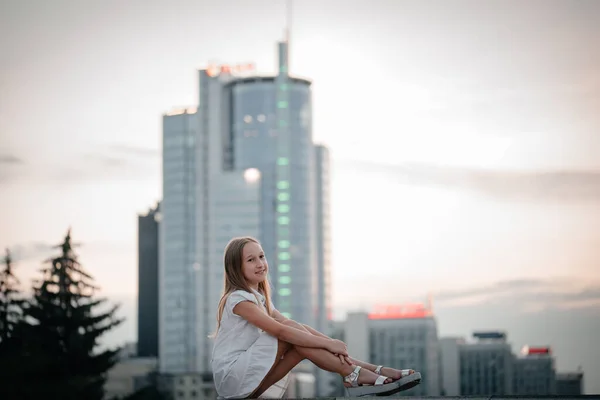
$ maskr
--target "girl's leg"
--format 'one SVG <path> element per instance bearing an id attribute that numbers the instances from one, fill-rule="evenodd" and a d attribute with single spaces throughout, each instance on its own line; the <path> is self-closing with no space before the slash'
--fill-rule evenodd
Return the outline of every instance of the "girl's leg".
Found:
<path id="1" fill-rule="evenodd" d="M 269 372 L 258 387 L 248 398 L 255 398 L 261 394 L 292 370 L 299 362 L 305 359 L 309 360 L 320 368 L 327 371 L 337 373 L 344 377 L 348 375 L 354 371 L 355 365 L 342 364 L 337 356 L 324 349 L 295 346 L 279 340 L 278 345 L 278 350 L 275 363 Z M 358 381 L 359 384 L 373 384 L 379 376 L 373 372 L 365 369 L 359 374 Z M 292 323 L 286 321 L 286 325 L 292 326 Z M 392 382 L 391 378 L 384 383 Z"/>
<path id="2" fill-rule="evenodd" d="M 248 398 L 256 398 L 261 394 L 273 384 L 277 382 L 277 380 L 272 381 L 268 386 L 265 386 L 266 383 L 271 381 L 276 370 L 279 375 L 283 369 L 277 367 L 283 362 L 282 357 L 287 358 L 285 357 L 293 348 L 288 342 L 278 341 L 278 347 L 276 357 L 274 364 L 261 383 L 257 389 L 253 393 L 248 396 Z M 286 373 L 290 371 L 294 367 L 292 366 Z M 283 373 L 282 377 L 286 375 Z"/>
<path id="3" fill-rule="evenodd" d="M 255 392 L 249 397 L 256 398 L 261 395 L 270 387 L 276 383 L 289 373 L 295 366 L 303 360 L 303 357 L 293 348 L 284 354 L 283 359 L 278 359 L 273 368 L 271 369 Z M 280 342 L 285 345 L 289 345 L 288 343 Z"/>
<path id="4" fill-rule="evenodd" d="M 348 375 L 354 371 L 356 365 L 350 365 L 346 363 L 341 363 L 339 357 L 324 349 L 294 346 L 294 348 L 300 355 L 309 360 L 323 370 L 336 373 L 344 377 Z M 374 384 L 379 375 L 366 369 L 362 369 L 358 378 L 358 384 Z M 389 378 L 383 383 L 391 383 L 394 379 Z"/>
<path id="5" fill-rule="evenodd" d="M 341 362 L 339 358 L 325 349 L 301 347 L 299 346 L 294 346 L 293 349 L 304 359 L 308 359 L 309 360 L 320 368 L 327 371 L 337 373 L 343 376 L 343 377 L 353 372 L 356 365 L 349 365 Z M 358 381 L 359 384 L 373 384 L 379 375 L 367 369 L 360 373 Z M 302 325 L 292 320 L 287 320 L 283 324 L 299 329 L 306 330 Z M 374 372 L 376 367 L 372 367 Z M 390 383 L 386 381 L 385 383 Z"/>
<path id="6" fill-rule="evenodd" d="M 397 370 L 392 368 L 383 367 L 381 371 L 382 375 L 389 377 L 395 380 L 402 378 L 402 374 L 401 370 Z M 355 365 L 361 366 L 363 368 L 373 372 L 376 370 L 377 366 L 354 358 L 350 357 L 350 361 Z M 284 323 L 297 329 L 303 330 L 310 333 L 304 326 L 292 320 L 288 320 Z M 410 373 L 414 373 L 413 369 Z"/>

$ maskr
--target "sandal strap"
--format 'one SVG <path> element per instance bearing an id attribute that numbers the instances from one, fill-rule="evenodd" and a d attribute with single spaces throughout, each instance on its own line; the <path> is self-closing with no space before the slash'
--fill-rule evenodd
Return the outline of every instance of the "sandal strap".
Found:
<path id="1" fill-rule="evenodd" d="M 352 387 L 358 387 L 358 379 L 361 368 L 360 366 L 356 366 L 353 372 L 343 378 L 344 382 L 351 384 Z"/>
<path id="2" fill-rule="evenodd" d="M 374 384 L 376 386 L 383 385 L 388 378 L 388 377 L 381 375 L 379 376 L 378 376 Z"/>
<path id="3" fill-rule="evenodd" d="M 381 370 L 383 367 L 384 366 L 381 365 L 377 366 L 374 372 L 377 374 L 381 375 Z"/>

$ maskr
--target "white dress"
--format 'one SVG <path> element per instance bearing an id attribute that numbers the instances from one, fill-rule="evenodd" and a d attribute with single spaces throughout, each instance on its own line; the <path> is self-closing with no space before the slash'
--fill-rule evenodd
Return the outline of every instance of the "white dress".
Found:
<path id="1" fill-rule="evenodd" d="M 266 311 L 264 296 L 257 292 L 251 293 L 241 290 L 230 293 L 227 299 L 224 308 L 220 326 L 215 339 L 211 363 L 215 385 L 219 398 L 225 399 L 244 398 L 256 390 L 274 364 L 277 355 L 278 339 L 251 324 L 241 317 L 233 313 L 233 308 L 242 301 L 251 301 Z M 266 398 L 281 398 L 287 388 L 289 373 L 260 397 Z M 257 297 L 261 301 L 257 303 Z"/>

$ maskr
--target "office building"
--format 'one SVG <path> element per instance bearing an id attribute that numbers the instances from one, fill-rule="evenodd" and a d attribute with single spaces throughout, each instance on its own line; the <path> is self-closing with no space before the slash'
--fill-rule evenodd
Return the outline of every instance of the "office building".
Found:
<path id="1" fill-rule="evenodd" d="M 121 359 L 107 372 L 106 381 L 104 388 L 105 392 L 104 398 L 108 400 L 117 398 L 120 399 L 131 395 L 137 391 L 152 384 L 147 377 L 155 372 L 157 367 L 157 357 L 131 357 Z"/>
<path id="2" fill-rule="evenodd" d="M 555 361 L 552 355 L 550 347 L 533 347 L 525 346 L 522 350 L 520 355 L 514 358 L 514 362 L 513 395 L 551 395 L 555 394 L 556 388 L 556 382 Z"/>
<path id="3" fill-rule="evenodd" d="M 584 393 L 583 381 L 584 375 L 583 371 L 576 371 L 578 372 L 556 373 L 556 395 L 563 396 L 572 396 L 585 394 Z"/>
<path id="4" fill-rule="evenodd" d="M 159 274 L 158 270 L 160 203 L 144 215 L 138 215 L 138 289 L 137 356 L 158 358 L 159 316 Z"/>
<path id="5" fill-rule="evenodd" d="M 371 313 L 359 312 L 349 314 L 344 322 L 337 323 L 333 330 L 333 335 L 347 344 L 349 352 L 354 357 L 367 361 L 376 365 L 382 365 L 398 369 L 413 369 L 419 371 L 422 376 L 422 384 L 403 392 L 401 396 L 439 396 L 441 389 L 439 371 L 440 367 L 439 352 L 436 320 L 430 308 L 419 304 L 409 304 L 401 306 L 395 306 L 380 308 Z M 343 395 L 343 384 L 339 376 L 331 376 L 330 395 Z"/>
<path id="6" fill-rule="evenodd" d="M 223 285 L 223 249 L 231 237 L 249 235 L 259 238 L 268 257 L 274 304 L 285 315 L 303 323 L 323 328 L 330 312 L 329 170 L 327 149 L 312 143 L 311 82 L 288 74 L 288 45 L 283 42 L 278 44 L 278 73 L 274 76 L 249 75 L 254 70 L 251 64 L 210 66 L 199 71 L 199 103 L 197 107 L 177 110 L 163 117 L 163 197 L 160 230 L 160 371 L 167 375 L 200 374 L 210 371 L 212 341 L 206 337 L 214 330 L 217 305 Z"/>
<path id="7" fill-rule="evenodd" d="M 459 347 L 465 343 L 464 338 L 449 337 L 445 338 L 440 338 L 439 342 L 440 356 L 440 365 L 441 395 L 444 396 L 459 396 L 461 392 Z"/>
<path id="8" fill-rule="evenodd" d="M 474 342 L 467 342 L 459 345 L 460 381 L 460 395 L 511 395 L 513 390 L 513 356 L 510 345 L 507 341 L 505 332 L 480 332 L 473 334 Z"/>
<path id="9" fill-rule="evenodd" d="M 162 153 L 163 187 L 163 198 L 161 204 L 161 222 L 159 226 L 159 364 L 160 372 L 182 373 L 189 371 L 196 371 L 200 368 L 199 360 L 206 330 L 198 327 L 198 319 L 202 316 L 204 311 L 200 306 L 203 293 L 199 284 L 201 272 L 197 265 L 196 248 L 196 211 L 196 183 L 198 167 L 196 161 L 197 122 L 194 109 L 181 109 L 163 116 L 163 149 Z"/>
<path id="10" fill-rule="evenodd" d="M 330 200 L 330 184 L 331 176 L 330 172 L 329 151 L 326 147 L 318 145 L 314 147 L 315 154 L 316 178 L 316 241 L 317 263 L 317 280 L 316 284 L 317 288 L 317 313 L 316 330 L 327 333 L 330 329 L 330 321 L 332 320 L 331 261 L 331 231 Z M 328 373 L 319 369 L 316 372 L 317 376 L 316 383 L 316 393 L 320 396 L 325 396 L 328 392 Z"/>
<path id="11" fill-rule="evenodd" d="M 316 220 L 317 271 L 317 300 L 318 318 L 316 327 L 320 331 L 324 332 L 328 330 L 329 321 L 332 321 L 331 262 L 332 251 L 331 246 L 330 183 L 331 177 L 330 170 L 329 151 L 325 146 L 318 145 L 314 147 L 315 152 L 316 172 Z"/>
<path id="12" fill-rule="evenodd" d="M 222 104 L 228 104 L 227 111 L 208 113 L 199 117 L 207 127 L 212 125 L 212 118 L 221 118 L 222 114 L 226 114 L 225 151 L 225 168 L 236 170 L 257 169 L 262 176 L 261 193 L 261 216 L 260 239 L 269 260 L 274 305 L 285 315 L 301 322 L 316 325 L 316 307 L 318 274 L 316 244 L 315 165 L 310 118 L 311 99 L 310 82 L 306 80 L 287 76 L 285 58 L 286 46 L 280 45 L 280 74 L 275 77 L 248 77 L 231 81 L 221 85 Z M 201 82 L 208 79 L 214 80 L 201 74 Z"/>
<path id="13" fill-rule="evenodd" d="M 549 347 L 535 347 L 525 346 L 518 355 L 513 354 L 504 332 L 480 332 L 473 335 L 474 340 L 466 340 L 462 338 L 441 338 L 440 342 L 442 394 L 446 396 L 488 396 L 493 395 L 532 396 L 577 395 L 583 392 L 583 372 L 571 373 L 556 373 L 555 360 Z"/>

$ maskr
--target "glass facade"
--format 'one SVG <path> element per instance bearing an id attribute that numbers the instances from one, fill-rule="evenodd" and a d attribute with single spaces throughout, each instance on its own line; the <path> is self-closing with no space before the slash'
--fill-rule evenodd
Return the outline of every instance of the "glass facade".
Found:
<path id="1" fill-rule="evenodd" d="M 214 266 L 209 277 L 211 281 L 209 295 L 207 300 L 210 311 L 209 329 L 213 330 L 216 322 L 215 315 L 222 292 L 224 279 L 223 257 L 225 248 L 232 237 L 241 236 L 260 237 L 260 213 L 261 183 L 260 178 L 256 180 L 249 180 L 244 177 L 244 171 L 231 171 L 220 174 L 219 179 L 211 183 L 211 228 L 209 265 Z"/>
<path id="2" fill-rule="evenodd" d="M 331 243 L 330 212 L 330 185 L 329 152 L 326 147 L 318 145 L 314 147 L 315 156 L 316 182 L 316 232 L 317 262 L 318 268 L 317 272 L 318 302 L 318 314 L 317 329 L 321 331 L 327 330 L 327 322 L 332 319 L 331 276 Z"/>
<path id="3" fill-rule="evenodd" d="M 467 344 L 460 347 L 459 359 L 460 365 L 460 391 L 461 395 L 508 395 L 512 394 L 513 357 L 509 343 L 478 343 L 476 344 Z"/>
<path id="4" fill-rule="evenodd" d="M 314 158 L 310 117 L 311 101 L 310 81 L 280 76 L 273 78 L 252 78 L 233 81 L 227 88 L 230 102 L 228 150 L 232 155 L 231 169 L 258 168 L 262 175 L 262 215 L 260 239 L 269 259 L 271 283 L 273 287 L 273 300 L 276 306 L 284 315 L 306 323 L 314 323 L 317 290 L 314 277 L 317 272 L 314 239 L 315 197 Z"/>
<path id="5" fill-rule="evenodd" d="M 196 168 L 195 155 L 196 123 L 195 114 L 183 113 L 175 115 L 166 115 L 163 119 L 163 196 L 161 207 L 162 221 L 160 225 L 159 267 L 160 281 L 160 344 L 159 348 L 161 368 L 172 372 L 184 372 L 193 368 L 197 350 L 195 338 L 197 334 L 194 317 L 197 291 L 194 276 L 195 250 L 195 190 Z"/>

